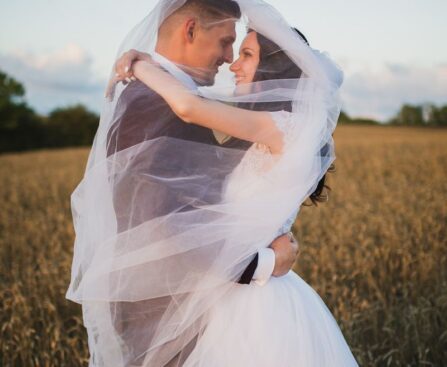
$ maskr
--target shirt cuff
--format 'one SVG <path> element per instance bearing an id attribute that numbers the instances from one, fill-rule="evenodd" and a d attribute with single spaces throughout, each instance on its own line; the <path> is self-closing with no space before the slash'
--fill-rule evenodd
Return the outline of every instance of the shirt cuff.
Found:
<path id="1" fill-rule="evenodd" d="M 262 248 L 258 250 L 258 264 L 252 278 L 255 283 L 261 286 L 265 285 L 270 278 L 273 272 L 275 264 L 275 252 L 270 248 Z"/>

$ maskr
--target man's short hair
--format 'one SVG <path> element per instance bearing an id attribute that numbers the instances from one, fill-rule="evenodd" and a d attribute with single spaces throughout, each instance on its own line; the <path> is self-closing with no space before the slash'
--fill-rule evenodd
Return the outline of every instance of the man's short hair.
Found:
<path id="1" fill-rule="evenodd" d="M 214 21 L 223 19 L 228 18 L 232 18 L 239 19 L 241 16 L 241 11 L 239 6 L 237 2 L 232 0 L 186 0 L 185 4 L 177 10 L 179 12 L 188 11 L 192 11 L 201 19 L 208 21 Z"/>
<path id="2" fill-rule="evenodd" d="M 197 17 L 203 28 L 211 28 L 213 24 L 219 23 L 219 21 L 230 19 L 240 19 L 241 15 L 241 11 L 237 2 L 233 0 L 186 0 L 184 4 L 167 17 L 162 23 L 159 30 L 159 37 L 170 36 L 173 26 L 177 24 L 177 17 L 185 14 Z"/>

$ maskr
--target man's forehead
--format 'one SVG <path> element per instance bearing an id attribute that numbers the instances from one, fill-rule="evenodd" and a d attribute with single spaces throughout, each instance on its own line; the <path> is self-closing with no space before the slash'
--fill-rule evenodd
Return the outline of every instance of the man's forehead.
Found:
<path id="1" fill-rule="evenodd" d="M 235 20 L 227 20 L 220 24 L 218 31 L 220 40 L 221 39 L 225 39 L 225 41 L 229 41 L 234 42 L 236 39 L 237 34 L 236 33 L 236 25 Z"/>

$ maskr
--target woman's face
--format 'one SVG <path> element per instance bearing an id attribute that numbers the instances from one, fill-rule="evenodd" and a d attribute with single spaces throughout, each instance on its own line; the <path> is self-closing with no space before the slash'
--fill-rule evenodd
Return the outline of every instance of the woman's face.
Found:
<path id="1" fill-rule="evenodd" d="M 260 46 L 258 42 L 256 32 L 252 31 L 247 34 L 240 47 L 239 54 L 239 58 L 230 66 L 230 70 L 235 74 L 236 81 L 236 85 L 243 84 L 251 83 L 253 80 L 260 61 Z"/>

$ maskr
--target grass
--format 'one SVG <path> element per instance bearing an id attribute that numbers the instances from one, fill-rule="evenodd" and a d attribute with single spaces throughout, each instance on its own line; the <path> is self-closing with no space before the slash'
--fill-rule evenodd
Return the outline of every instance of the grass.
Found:
<path id="1" fill-rule="evenodd" d="M 447 360 L 447 130 L 372 126 L 339 126 L 335 135 L 337 156 L 336 165 L 337 172 L 329 175 L 328 182 L 332 189 L 328 203 L 302 209 L 294 228 L 303 249 L 294 269 L 318 291 L 335 316 L 359 364 L 363 366 L 446 366 Z M 82 177 L 88 153 L 87 148 L 0 155 L 0 337 L 0 364 L 6 366 L 88 366 L 87 336 L 83 326 L 80 306 L 64 299 L 69 282 L 74 232 L 72 227 L 69 196 Z"/>

